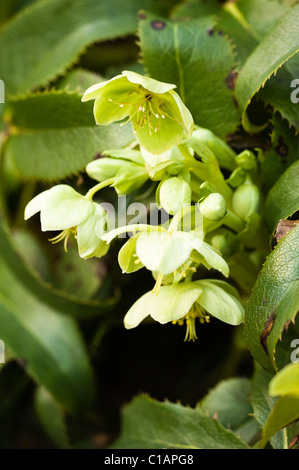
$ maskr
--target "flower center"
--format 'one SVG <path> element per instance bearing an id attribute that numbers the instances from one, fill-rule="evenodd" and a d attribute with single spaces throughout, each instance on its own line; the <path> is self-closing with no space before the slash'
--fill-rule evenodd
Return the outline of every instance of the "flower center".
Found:
<path id="1" fill-rule="evenodd" d="M 178 320 L 173 321 L 172 324 L 177 324 L 181 326 L 186 322 L 186 333 L 184 341 L 193 341 L 197 340 L 196 327 L 196 318 L 198 318 L 200 323 L 203 324 L 206 322 L 209 323 L 210 317 L 206 313 L 204 309 L 197 303 L 194 303 L 189 312 L 182 318 Z"/>
<path id="2" fill-rule="evenodd" d="M 134 135 L 140 127 L 143 129 L 148 128 L 149 135 L 151 136 L 153 132 L 158 132 L 160 128 L 161 120 L 167 118 L 171 119 L 179 123 L 175 118 L 166 113 L 166 104 L 153 94 L 149 93 L 147 90 L 141 89 L 142 97 L 139 95 L 136 101 L 131 103 L 123 101 L 115 101 L 111 99 L 107 100 L 117 105 L 121 108 L 127 107 L 133 108 L 133 112 L 130 112 L 129 118 L 124 122 L 119 125 L 122 127 L 135 118 Z"/>

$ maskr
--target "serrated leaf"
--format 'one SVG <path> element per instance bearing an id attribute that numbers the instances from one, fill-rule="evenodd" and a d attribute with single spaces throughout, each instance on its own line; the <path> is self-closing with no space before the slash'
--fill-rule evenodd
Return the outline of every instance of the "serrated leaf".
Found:
<path id="1" fill-rule="evenodd" d="M 81 103 L 81 95 L 77 92 L 70 92 L 66 90 L 53 90 L 40 93 L 30 94 L 32 93 L 17 96 L 8 101 L 11 122 L 16 129 L 14 133 L 23 132 L 27 132 L 31 130 L 54 129 L 64 129 L 80 127 L 91 127 L 95 125 L 93 114 L 93 108 L 92 103 Z"/>
<path id="2" fill-rule="evenodd" d="M 248 401 L 248 397 L 250 390 L 250 383 L 249 379 L 241 378 L 234 378 L 221 382 L 209 392 L 199 404 L 200 409 L 209 416 L 216 419 L 224 426 L 234 430 L 238 428 L 242 424 L 249 419 L 252 412 L 252 407 Z"/>
<path id="3" fill-rule="evenodd" d="M 264 186 L 267 193 L 272 186 L 273 186 L 278 179 L 291 164 L 298 160 L 299 146 L 299 139 L 295 134 L 293 128 L 290 128 L 288 122 L 282 119 L 279 113 L 275 113 L 272 121 L 273 127 L 271 138 L 271 148 L 266 151 L 262 163 L 262 169 Z"/>
<path id="4" fill-rule="evenodd" d="M 83 95 L 88 88 L 96 83 L 98 83 L 102 80 L 105 80 L 101 76 L 95 73 L 88 70 L 77 68 L 70 72 L 58 82 L 57 87 L 58 89 L 65 90 L 76 91 Z"/>
<path id="5" fill-rule="evenodd" d="M 43 387 L 37 387 L 35 395 L 35 408 L 38 416 L 46 432 L 59 449 L 66 449 L 70 448 L 70 445 L 66 427 L 65 418 L 65 413 L 61 406 L 56 402 L 48 391 Z"/>
<path id="6" fill-rule="evenodd" d="M 245 449 L 249 447 L 238 437 L 233 432 L 226 429 L 216 420 L 205 415 L 198 409 L 192 409 L 176 404 L 166 402 L 161 403 L 144 396 L 139 396 L 129 405 L 123 410 L 123 428 L 121 437 L 110 447 L 114 449 L 187 449 Z"/>
<path id="7" fill-rule="evenodd" d="M 299 227 L 298 225 L 283 238 L 279 242 L 267 259 L 259 275 L 252 292 L 245 317 L 245 334 L 248 346 L 254 358 L 264 367 L 269 370 L 276 368 L 275 359 L 275 348 L 278 341 L 282 334 L 285 324 L 294 319 L 299 308 L 299 265 L 298 261 L 299 245 Z"/>
<path id="8" fill-rule="evenodd" d="M 151 76 L 162 81 L 176 84 L 178 93 L 192 114 L 196 124 L 209 128 L 222 137 L 229 133 L 234 131 L 239 122 L 239 115 L 234 103 L 232 92 L 226 84 L 226 79 L 234 67 L 235 62 L 231 46 L 224 36 L 214 35 L 209 34 L 210 29 L 214 27 L 214 19 L 208 17 L 197 20 L 178 23 L 162 20 L 152 14 L 146 14 L 146 18 L 140 21 L 140 34 L 142 54 L 145 67 Z"/>
<path id="9" fill-rule="evenodd" d="M 296 59 L 297 54 L 279 69 L 275 75 L 271 76 L 264 86 L 257 95 L 257 97 L 262 99 L 265 103 L 271 105 L 275 111 L 277 111 L 281 114 L 282 118 L 286 119 L 293 128 L 298 131 L 299 127 L 299 108 L 296 103 L 292 102 L 291 95 L 294 90 L 291 86 L 291 84 L 296 77 L 290 73 L 288 67 L 289 63 Z"/>
<path id="10" fill-rule="evenodd" d="M 37 3 L 22 11 L 12 19 L 2 31 L 0 35 L 0 75 L 6 84 L 8 94 L 15 94 L 44 85 L 57 76 L 62 75 L 68 66 L 72 64 L 88 45 L 96 41 L 101 41 L 135 33 L 137 24 L 136 13 L 141 8 L 150 8 L 152 0 L 128 0 L 124 2 L 120 0 L 115 0 L 112 9 L 110 0 L 47 0 Z"/>
<path id="11" fill-rule="evenodd" d="M 237 81 L 235 92 L 243 113 L 243 124 L 246 129 L 246 111 L 250 101 L 272 74 L 299 50 L 299 39 L 297 27 L 299 19 L 299 5 L 295 5 L 271 30 L 261 42 L 250 56 L 242 68 Z"/>
<path id="12" fill-rule="evenodd" d="M 51 182 L 60 180 L 75 174 L 83 170 L 88 163 L 99 153 L 103 150 L 112 145 L 118 145 L 123 146 L 129 143 L 132 139 L 132 133 L 129 127 L 124 126 L 121 132 L 118 125 L 113 124 L 108 127 L 81 127 L 66 129 L 53 129 L 37 132 L 12 136 L 7 143 L 5 157 L 13 159 L 16 168 L 23 178 L 47 181 Z"/>
<path id="13" fill-rule="evenodd" d="M 299 160 L 290 166 L 281 176 L 276 183 L 271 189 L 267 197 L 265 207 L 265 220 L 270 231 L 273 231 L 280 219 L 286 219 L 299 210 Z"/>
<path id="14" fill-rule="evenodd" d="M 125 126 L 121 128 L 116 123 L 109 126 L 96 126 L 93 116 L 92 103 L 81 103 L 81 96 L 76 92 L 69 92 L 65 90 L 60 90 L 26 95 L 16 97 L 9 102 L 12 123 L 16 131 L 9 138 L 5 147 L 5 157 L 12 160 L 21 177 L 46 181 L 56 181 L 78 173 L 100 152 L 114 146 L 121 147 L 128 144 L 134 138 L 130 126 Z"/>

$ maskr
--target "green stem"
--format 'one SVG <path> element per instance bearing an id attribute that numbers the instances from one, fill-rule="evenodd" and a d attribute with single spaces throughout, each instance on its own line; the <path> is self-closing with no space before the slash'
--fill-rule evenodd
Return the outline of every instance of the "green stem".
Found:
<path id="1" fill-rule="evenodd" d="M 223 220 L 223 224 L 232 229 L 238 233 L 244 230 L 245 224 L 243 220 L 241 219 L 235 214 L 232 211 L 228 210 L 227 213 L 226 217 Z"/>
<path id="2" fill-rule="evenodd" d="M 93 197 L 95 193 L 104 188 L 113 184 L 115 180 L 114 176 L 113 178 L 108 179 L 100 183 L 99 183 L 89 190 L 85 196 L 86 199 L 92 200 Z"/>

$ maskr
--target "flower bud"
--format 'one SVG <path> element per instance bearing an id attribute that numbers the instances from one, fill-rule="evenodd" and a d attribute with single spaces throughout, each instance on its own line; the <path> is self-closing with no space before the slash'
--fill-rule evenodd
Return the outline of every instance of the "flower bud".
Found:
<path id="1" fill-rule="evenodd" d="M 234 212 L 243 220 L 247 220 L 249 216 L 255 212 L 258 212 L 260 205 L 260 195 L 259 188 L 255 185 L 251 183 L 245 183 L 238 187 L 234 193 L 232 200 L 232 204 Z"/>
<path id="2" fill-rule="evenodd" d="M 236 248 L 237 244 L 235 238 L 232 234 L 228 233 L 224 233 L 220 232 L 213 236 L 211 240 L 211 245 L 225 257 L 227 257 L 231 256 L 234 252 Z"/>
<path id="3" fill-rule="evenodd" d="M 191 188 L 189 184 L 183 179 L 178 177 L 170 177 L 162 182 L 160 186 L 159 193 L 159 197 L 160 203 L 164 210 L 170 214 L 173 215 L 179 211 L 186 205 L 191 203 Z"/>
<path id="4" fill-rule="evenodd" d="M 238 165 L 238 166 L 247 171 L 256 171 L 257 169 L 257 162 L 255 154 L 251 151 L 249 150 L 243 150 L 235 159 L 235 160 Z"/>
<path id="5" fill-rule="evenodd" d="M 205 198 L 200 204 L 199 209 L 202 215 L 207 219 L 215 222 L 221 220 L 225 216 L 227 211 L 226 208 L 226 202 L 223 196 L 219 193 L 212 193 Z"/>

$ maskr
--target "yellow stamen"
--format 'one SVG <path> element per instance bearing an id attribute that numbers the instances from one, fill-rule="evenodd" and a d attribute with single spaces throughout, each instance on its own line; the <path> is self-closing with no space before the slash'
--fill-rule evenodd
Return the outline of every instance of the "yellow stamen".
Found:
<path id="1" fill-rule="evenodd" d="M 159 273 L 159 274 L 156 281 L 155 285 L 152 292 L 156 294 L 157 296 L 159 293 L 159 292 L 163 279 L 163 274 Z"/>
<path id="2" fill-rule="evenodd" d="M 63 240 L 64 240 L 64 249 L 66 253 L 68 251 L 67 246 L 68 240 L 71 234 L 73 233 L 75 236 L 76 238 L 76 227 L 72 227 L 64 230 L 58 235 L 55 237 L 48 240 L 51 242 L 53 243 L 51 244 L 56 244 Z"/>

